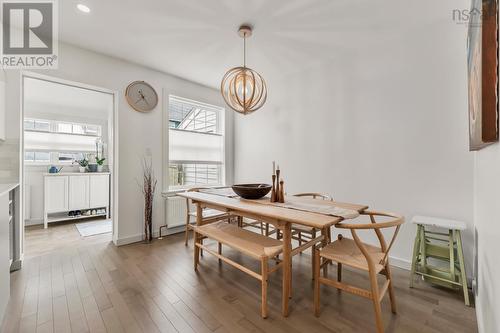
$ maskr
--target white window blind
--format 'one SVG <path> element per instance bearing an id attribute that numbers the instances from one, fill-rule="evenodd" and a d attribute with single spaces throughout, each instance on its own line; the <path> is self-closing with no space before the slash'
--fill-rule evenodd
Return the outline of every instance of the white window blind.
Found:
<path id="1" fill-rule="evenodd" d="M 174 96 L 169 96 L 169 189 L 183 188 L 198 185 L 224 185 L 224 136 L 223 125 L 224 109 L 219 107 Z"/>
<path id="2" fill-rule="evenodd" d="M 215 164 L 222 164 L 223 162 L 224 139 L 222 135 L 202 133 L 199 132 L 170 129 L 169 134 L 169 158 L 171 163 L 192 163 Z"/>
<path id="3" fill-rule="evenodd" d="M 24 137 L 25 143 L 25 150 L 34 151 L 47 151 L 74 152 L 95 152 L 96 148 L 96 137 L 70 134 L 45 132 L 25 131 Z"/>

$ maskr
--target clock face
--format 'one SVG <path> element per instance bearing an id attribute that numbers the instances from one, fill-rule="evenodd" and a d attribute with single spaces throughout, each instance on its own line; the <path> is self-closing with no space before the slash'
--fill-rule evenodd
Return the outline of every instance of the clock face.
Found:
<path id="1" fill-rule="evenodd" d="M 143 81 L 135 81 L 130 84 L 127 88 L 125 94 L 127 101 L 132 108 L 137 111 L 142 112 L 147 112 L 153 110 L 157 106 L 158 102 L 158 96 L 156 92 L 152 86 L 147 83 Z"/>

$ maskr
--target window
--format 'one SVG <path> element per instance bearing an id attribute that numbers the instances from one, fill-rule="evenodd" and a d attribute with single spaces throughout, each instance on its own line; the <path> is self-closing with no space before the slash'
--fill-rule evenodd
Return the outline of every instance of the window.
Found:
<path id="1" fill-rule="evenodd" d="M 51 159 L 50 158 L 50 153 L 46 152 L 40 152 L 26 151 L 25 154 L 25 161 L 28 162 L 45 163 L 49 163 Z"/>
<path id="2" fill-rule="evenodd" d="M 219 107 L 198 102 L 174 96 L 169 96 L 169 172 L 168 177 L 170 190 L 180 189 L 195 186 L 219 186 L 224 185 L 225 164 L 224 159 L 224 109 Z"/>
<path id="3" fill-rule="evenodd" d="M 62 152 L 58 153 L 54 153 L 57 154 L 57 159 L 59 163 L 73 163 L 74 161 L 83 159 L 85 157 L 83 153 L 73 153 Z"/>
<path id="4" fill-rule="evenodd" d="M 56 127 L 57 127 L 55 132 L 61 133 L 65 133 L 81 135 L 97 136 L 101 136 L 100 130 L 100 126 L 94 125 L 90 125 L 78 124 L 59 122 L 60 123 L 56 123 Z"/>
<path id="5" fill-rule="evenodd" d="M 101 125 L 73 123 L 48 120 L 28 119 L 24 119 L 25 158 L 25 162 L 36 164 L 70 164 L 77 160 L 84 158 L 86 153 L 95 153 L 99 143 L 102 147 L 101 130 Z"/>
<path id="6" fill-rule="evenodd" d="M 24 121 L 24 129 L 27 130 L 40 131 L 49 132 L 50 130 L 50 122 L 46 121 L 36 120 L 32 119 L 28 119 Z"/>

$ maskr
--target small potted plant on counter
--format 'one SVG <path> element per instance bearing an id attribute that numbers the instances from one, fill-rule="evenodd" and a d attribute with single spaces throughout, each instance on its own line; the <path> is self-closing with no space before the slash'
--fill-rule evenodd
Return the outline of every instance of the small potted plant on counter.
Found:
<path id="1" fill-rule="evenodd" d="M 97 168 L 97 172 L 103 172 L 104 166 L 104 161 L 107 159 L 103 157 L 101 158 L 97 157 L 99 158 L 96 158 Z"/>
<path id="2" fill-rule="evenodd" d="M 79 172 L 82 173 L 86 172 L 86 169 L 88 165 L 88 161 L 84 156 L 84 158 L 79 160 L 75 160 L 75 161 L 79 166 Z"/>

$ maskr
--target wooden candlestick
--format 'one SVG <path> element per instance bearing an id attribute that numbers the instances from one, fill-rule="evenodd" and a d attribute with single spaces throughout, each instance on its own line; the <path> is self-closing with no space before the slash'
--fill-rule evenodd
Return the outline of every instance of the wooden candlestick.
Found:
<path id="1" fill-rule="evenodd" d="M 272 176 L 272 189 L 270 202 L 275 202 L 277 201 L 276 188 L 275 189 L 276 176 L 274 173 Z"/>
<path id="2" fill-rule="evenodd" d="M 285 202 L 284 187 L 284 182 L 282 179 L 280 182 L 280 191 L 278 196 L 278 200 L 280 203 L 284 203 Z"/>
<path id="3" fill-rule="evenodd" d="M 279 202 L 279 196 L 280 190 L 279 186 L 280 178 L 280 172 L 279 167 L 276 171 L 276 194 L 274 203 L 275 202 Z"/>

